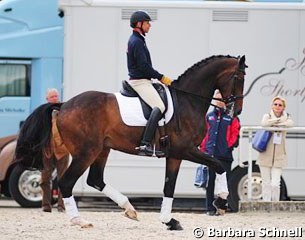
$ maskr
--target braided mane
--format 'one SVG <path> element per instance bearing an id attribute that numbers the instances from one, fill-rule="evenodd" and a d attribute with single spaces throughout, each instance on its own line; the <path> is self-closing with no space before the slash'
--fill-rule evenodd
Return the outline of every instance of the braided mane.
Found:
<path id="1" fill-rule="evenodd" d="M 221 58 L 233 58 L 238 59 L 238 58 L 233 56 L 227 55 L 213 55 L 196 63 L 185 71 L 185 72 L 178 77 L 176 81 L 177 81 L 184 77 L 190 73 L 194 70 L 205 65 L 209 64 L 211 62 Z"/>

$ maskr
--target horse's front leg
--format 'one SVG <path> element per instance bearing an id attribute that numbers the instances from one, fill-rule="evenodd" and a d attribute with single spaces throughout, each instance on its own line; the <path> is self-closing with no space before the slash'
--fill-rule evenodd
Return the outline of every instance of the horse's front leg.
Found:
<path id="1" fill-rule="evenodd" d="M 164 189 L 163 191 L 164 195 L 161 208 L 160 216 L 160 220 L 165 224 L 168 226 L 168 230 L 183 230 L 182 226 L 180 225 L 179 221 L 178 221 L 171 217 L 173 199 L 176 183 L 177 178 L 179 171 L 181 163 L 181 160 L 176 159 L 172 158 L 166 158 L 166 167 L 165 180 Z"/>
<path id="2" fill-rule="evenodd" d="M 213 169 L 216 173 L 221 174 L 222 174 L 225 172 L 224 168 L 219 160 L 215 158 L 210 156 L 207 154 L 200 151 L 197 147 L 194 147 L 186 154 L 184 159 L 188 160 L 192 162 L 205 165 Z"/>
<path id="3" fill-rule="evenodd" d="M 229 194 L 228 187 L 228 183 L 226 173 L 219 160 L 204 153 L 203 153 L 196 148 L 193 148 L 190 152 L 189 156 L 187 159 L 190 161 L 206 165 L 208 166 L 216 171 L 216 177 L 215 186 L 217 197 L 217 198 L 213 203 L 213 204 L 217 211 L 217 214 L 222 215 L 225 213 L 227 206 L 227 197 Z"/>

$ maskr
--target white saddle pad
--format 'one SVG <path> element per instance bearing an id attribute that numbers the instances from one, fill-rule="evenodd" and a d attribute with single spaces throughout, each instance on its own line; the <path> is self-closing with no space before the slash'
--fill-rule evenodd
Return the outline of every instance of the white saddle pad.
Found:
<path id="1" fill-rule="evenodd" d="M 139 98 L 135 97 L 128 97 L 124 96 L 120 93 L 114 93 L 116 97 L 118 103 L 121 116 L 124 123 L 129 126 L 146 126 L 147 120 L 145 119 L 141 104 Z M 171 96 L 169 91 L 167 87 L 165 87 L 167 98 L 168 104 L 168 108 L 165 114 L 165 123 L 169 122 L 173 115 L 173 104 Z M 159 126 L 165 125 L 164 124 L 164 119 L 159 120 Z"/>

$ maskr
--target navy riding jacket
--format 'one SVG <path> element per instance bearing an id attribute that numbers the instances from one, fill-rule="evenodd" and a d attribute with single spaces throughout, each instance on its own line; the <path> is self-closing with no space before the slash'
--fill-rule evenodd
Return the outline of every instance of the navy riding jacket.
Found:
<path id="1" fill-rule="evenodd" d="M 146 45 L 145 39 L 142 35 L 135 31 L 133 31 L 133 32 L 129 39 L 128 43 L 127 56 L 127 60 L 128 68 L 130 79 L 152 79 L 152 78 L 160 80 L 164 76 L 152 68 L 152 63 L 149 51 Z"/>
<path id="2" fill-rule="evenodd" d="M 215 107 L 214 110 L 206 115 L 207 127 L 207 133 L 200 146 L 201 151 L 206 152 L 206 153 L 219 159 L 220 160 L 224 160 L 233 161 L 232 151 L 234 147 L 238 145 L 240 125 L 239 119 L 236 117 L 232 118 L 221 109 Z"/>

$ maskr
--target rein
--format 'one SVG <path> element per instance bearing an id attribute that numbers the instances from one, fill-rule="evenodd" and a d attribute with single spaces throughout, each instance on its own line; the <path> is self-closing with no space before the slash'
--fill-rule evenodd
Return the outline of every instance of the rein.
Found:
<path id="1" fill-rule="evenodd" d="M 191 95 L 194 97 L 206 100 L 206 99 L 211 100 L 214 98 L 202 96 L 198 94 L 186 91 L 182 89 L 176 87 L 172 85 L 168 87 L 171 88 L 175 90 L 186 94 Z"/>
<path id="2" fill-rule="evenodd" d="M 241 95 L 238 95 L 236 96 L 232 94 L 229 96 L 225 98 L 220 98 L 208 97 L 204 96 L 194 93 L 186 91 L 182 89 L 178 88 L 173 85 L 172 85 L 169 87 L 175 90 L 186 94 L 191 95 L 194 97 L 205 100 L 206 101 L 210 101 L 215 100 L 220 101 L 226 104 L 226 105 L 230 103 L 234 102 L 239 99 L 241 99 L 245 96 Z M 234 78 L 233 93 L 235 89 L 235 85 L 237 77 L 236 70 L 233 74 L 232 78 Z M 215 106 L 211 101 L 210 104 L 211 106 Z"/>
<path id="3" fill-rule="evenodd" d="M 212 100 L 215 100 L 223 102 L 226 104 L 228 104 L 234 102 L 238 99 L 243 98 L 243 96 L 235 96 L 231 95 L 231 96 L 225 98 L 221 98 L 209 97 L 203 96 L 190 92 L 180 89 L 176 87 L 171 86 L 169 87 L 173 89 L 171 90 L 175 90 L 181 92 L 185 94 L 192 95 L 192 96 L 200 99 L 201 100 L 210 101 L 209 105 L 211 106 L 218 107 L 218 106 L 212 103 Z M 175 93 L 175 91 L 172 91 L 172 93 Z M 176 99 L 176 97 L 173 98 Z"/>

